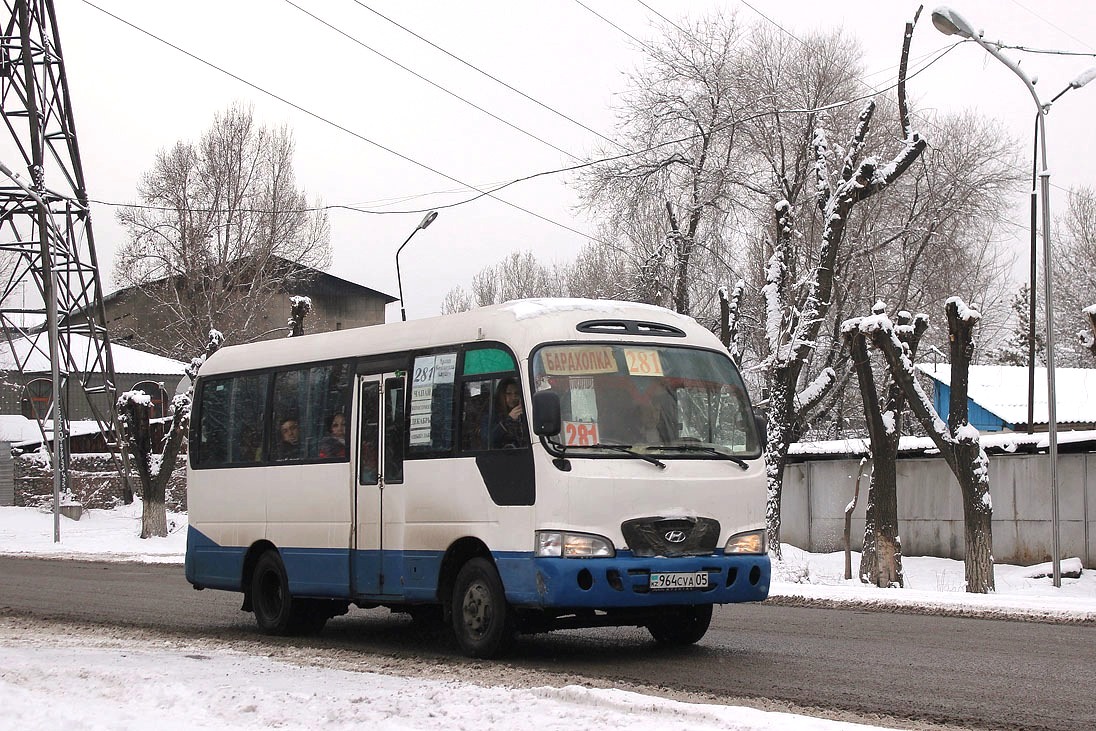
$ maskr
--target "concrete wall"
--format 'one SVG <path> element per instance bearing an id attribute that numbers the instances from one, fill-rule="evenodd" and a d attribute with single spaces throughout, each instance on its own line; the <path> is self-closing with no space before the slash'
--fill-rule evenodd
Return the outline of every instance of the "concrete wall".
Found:
<path id="1" fill-rule="evenodd" d="M 0 441 L 0 506 L 14 506 L 14 490 L 13 461 L 10 455 L 11 447 L 11 442 L 4 441 Z"/>
<path id="2" fill-rule="evenodd" d="M 990 457 L 990 491 L 993 507 L 993 553 L 997 562 L 1027 565 L 1052 559 L 1052 506 L 1048 455 L 1003 455 Z M 897 467 L 899 528 L 904 554 L 963 559 L 965 551 L 962 500 L 958 484 L 942 457 L 899 460 Z M 860 460 L 843 460 L 817 460 L 788 465 L 785 474 L 781 511 L 781 541 L 815 552 L 843 551 L 844 511 L 853 496 Z M 1060 557 L 1080 557 L 1086 566 L 1092 566 L 1096 555 L 1096 454 L 1065 454 L 1058 457 Z M 868 478 L 861 479 L 860 496 L 853 517 L 850 537 L 854 551 L 862 547 Z"/>

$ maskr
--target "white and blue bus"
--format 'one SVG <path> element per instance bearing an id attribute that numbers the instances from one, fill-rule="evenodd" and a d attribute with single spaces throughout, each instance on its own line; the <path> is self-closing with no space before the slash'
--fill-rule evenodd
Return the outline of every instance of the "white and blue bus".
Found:
<path id="1" fill-rule="evenodd" d="M 765 600 L 771 579 L 764 527 L 766 489 L 761 432 L 738 371 L 717 338 L 691 319 L 661 308 L 624 302 L 546 299 L 517 301 L 441 317 L 223 348 L 203 365 L 196 381 L 189 447 L 186 577 L 194 587 L 242 592 L 262 631 L 273 634 L 314 633 L 351 606 L 388 609 L 449 621 L 463 652 L 480 658 L 495 655 L 519 633 L 608 625 L 645 626 L 659 643 L 693 644 L 706 633 L 715 604 Z"/>

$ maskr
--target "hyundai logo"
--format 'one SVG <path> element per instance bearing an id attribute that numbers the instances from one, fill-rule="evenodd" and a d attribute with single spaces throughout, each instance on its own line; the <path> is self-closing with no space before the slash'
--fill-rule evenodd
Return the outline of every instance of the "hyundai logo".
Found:
<path id="1" fill-rule="evenodd" d="M 667 541 L 671 543 L 680 543 L 686 541 L 687 535 L 683 530 L 672 530 L 667 532 L 666 532 L 664 536 Z"/>

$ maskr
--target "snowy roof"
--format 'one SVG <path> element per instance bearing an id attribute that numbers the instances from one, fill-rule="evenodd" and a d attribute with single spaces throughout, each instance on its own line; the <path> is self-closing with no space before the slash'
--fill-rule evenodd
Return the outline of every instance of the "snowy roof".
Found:
<path id="1" fill-rule="evenodd" d="M 1017 451 L 1028 452 L 1049 449 L 1049 435 L 1045 431 L 1032 434 L 1017 432 L 980 433 L 979 442 L 984 449 L 1009 453 Z M 869 449 L 869 440 L 865 438 L 852 438 L 848 439 L 793 443 L 789 449 L 789 455 L 804 457 L 812 455 L 829 457 L 844 456 L 865 456 Z M 899 443 L 899 453 L 933 453 L 937 451 L 934 442 L 928 437 L 902 436 Z M 1096 431 L 1090 430 L 1057 431 L 1057 443 L 1061 445 L 1088 442 L 1096 442 Z"/>
<path id="2" fill-rule="evenodd" d="M 113 343 L 111 349 L 115 373 L 170 375 L 183 375 L 186 363 Z M 26 361 L 24 371 L 30 373 L 44 373 L 50 371 L 48 336 L 44 330 L 29 337 L 14 339 L 12 343 L 20 361 Z M 85 366 L 95 359 L 91 339 L 84 335 L 68 334 L 73 357 L 78 366 Z M 18 370 L 18 365 L 10 347 L 0 347 L 0 370 Z"/>
<path id="3" fill-rule="evenodd" d="M 0 441 L 9 442 L 16 445 L 30 443 L 37 444 L 42 441 L 42 434 L 36 421 L 19 415 L 0 415 Z M 100 427 L 95 421 L 85 420 L 70 421 L 68 425 L 70 436 L 81 436 L 100 432 Z M 45 426 L 47 438 L 52 438 L 52 421 L 46 421 Z"/>
<path id="4" fill-rule="evenodd" d="M 1028 368 L 1012 366 L 972 366 L 969 372 L 968 397 L 980 406 L 1010 424 L 1028 424 Z M 1055 368 L 1056 418 L 1057 423 L 1096 423 L 1096 369 L 1068 368 Z M 1047 372 L 1046 367 L 1036 367 L 1035 372 L 1035 385 L 1033 411 L 1033 424 L 1044 424 L 1048 423 Z M 918 364 L 917 369 L 939 382 L 950 386 L 951 367 L 948 363 L 932 364 Z"/>

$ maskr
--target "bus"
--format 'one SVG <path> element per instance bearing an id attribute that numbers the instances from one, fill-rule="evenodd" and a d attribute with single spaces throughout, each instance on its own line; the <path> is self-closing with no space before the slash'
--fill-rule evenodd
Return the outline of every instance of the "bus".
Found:
<path id="1" fill-rule="evenodd" d="M 254 613 L 260 631 L 278 635 L 312 633 L 351 608 L 383 608 L 449 624 L 461 650 L 471 657 L 494 657 L 520 634 L 599 626 L 645 627 L 658 643 L 693 644 L 705 636 L 715 604 L 766 600 L 771 572 L 765 533 L 766 476 L 762 456 L 764 422 L 755 417 L 741 376 L 717 337 L 690 318 L 659 307 L 602 300 L 522 299 L 451 315 L 221 348 L 203 364 L 197 377 L 189 438 L 186 579 L 196 588 L 243 592 L 242 610 Z"/>

